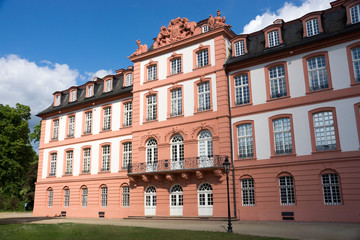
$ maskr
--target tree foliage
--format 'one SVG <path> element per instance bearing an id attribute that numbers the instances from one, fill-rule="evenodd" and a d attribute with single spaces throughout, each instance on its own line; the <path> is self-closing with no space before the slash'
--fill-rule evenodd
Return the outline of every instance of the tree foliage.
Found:
<path id="1" fill-rule="evenodd" d="M 29 136 L 30 132 L 28 121 L 31 116 L 30 111 L 30 107 L 17 103 L 15 108 L 5 105 L 0 104 L 0 194 L 2 197 L 4 203 L 4 198 L 10 199 L 10 204 L 15 205 L 17 201 L 25 201 L 24 196 L 21 196 L 21 192 L 27 180 L 27 176 L 31 167 L 36 161 L 37 157 L 31 145 Z"/>

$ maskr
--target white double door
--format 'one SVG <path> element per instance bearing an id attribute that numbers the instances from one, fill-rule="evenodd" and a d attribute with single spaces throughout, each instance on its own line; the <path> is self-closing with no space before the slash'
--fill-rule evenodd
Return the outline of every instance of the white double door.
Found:
<path id="1" fill-rule="evenodd" d="M 182 191 L 180 192 L 175 192 L 170 194 L 170 216 L 182 216 L 183 214 L 183 195 Z"/>

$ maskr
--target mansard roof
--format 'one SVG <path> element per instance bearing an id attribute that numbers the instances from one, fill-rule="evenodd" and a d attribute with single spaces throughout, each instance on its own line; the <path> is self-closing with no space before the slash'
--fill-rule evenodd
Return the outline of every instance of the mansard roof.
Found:
<path id="1" fill-rule="evenodd" d="M 115 97 L 120 97 L 123 95 L 132 93 L 133 86 L 124 87 L 124 74 L 118 74 L 114 75 L 108 75 L 103 78 L 99 78 L 95 81 L 90 81 L 80 86 L 76 87 L 72 87 L 66 90 L 60 92 L 58 91 L 53 94 L 61 94 L 61 98 L 60 105 L 56 106 L 52 104 L 46 109 L 36 115 L 40 117 L 48 114 L 57 113 L 69 109 L 79 107 L 83 105 L 91 104 L 97 101 Z M 113 79 L 113 86 L 112 90 L 108 92 L 104 92 L 104 84 L 107 79 Z M 86 97 L 86 87 L 90 84 L 94 84 L 94 95 L 91 97 Z M 77 100 L 73 102 L 69 102 L 69 95 L 71 89 L 77 89 Z M 126 73 L 129 72 L 125 70 L 121 73 Z"/>
<path id="2" fill-rule="evenodd" d="M 303 24 L 300 18 L 286 23 L 280 24 L 283 43 L 274 47 L 265 47 L 265 35 L 263 30 L 249 34 L 245 34 L 247 47 L 247 53 L 243 55 L 229 58 L 225 65 L 228 69 L 234 65 L 244 64 L 246 67 L 252 60 L 263 59 L 268 56 L 274 56 L 274 54 L 281 53 L 290 55 L 294 49 L 303 46 L 310 45 L 317 42 L 319 44 L 324 40 L 342 36 L 345 34 L 354 33 L 360 30 L 360 23 L 347 25 L 347 19 L 346 8 L 342 6 L 337 6 L 321 12 L 321 21 L 323 32 L 310 37 L 303 37 Z M 275 26 L 278 24 L 274 24 L 270 26 Z M 268 27 L 264 29 L 270 28 Z"/>

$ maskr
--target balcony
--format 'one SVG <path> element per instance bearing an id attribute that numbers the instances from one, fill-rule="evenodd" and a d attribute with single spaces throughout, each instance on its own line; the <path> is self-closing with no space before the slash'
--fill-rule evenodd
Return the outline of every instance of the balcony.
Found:
<path id="1" fill-rule="evenodd" d="M 147 163 L 133 163 L 128 165 L 128 175 L 140 175 L 154 173 L 163 173 L 176 172 L 193 171 L 209 169 L 216 169 L 223 168 L 223 163 L 225 160 L 226 156 L 216 155 L 212 155 L 210 156 L 205 156 L 173 160 L 168 159 L 155 162 Z"/>

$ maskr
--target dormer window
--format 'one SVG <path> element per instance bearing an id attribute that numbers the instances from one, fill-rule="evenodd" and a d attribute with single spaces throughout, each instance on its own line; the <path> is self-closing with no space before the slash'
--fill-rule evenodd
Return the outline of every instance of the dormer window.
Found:
<path id="1" fill-rule="evenodd" d="M 130 73 L 126 75 L 125 86 L 125 87 L 133 85 L 132 84 L 132 73 Z"/>
<path id="2" fill-rule="evenodd" d="M 61 98 L 61 96 L 62 95 L 58 94 L 56 96 L 55 94 L 55 99 L 54 104 L 55 106 L 59 106 L 61 101 L 60 102 Z"/>
<path id="3" fill-rule="evenodd" d="M 350 14 L 351 20 L 351 24 L 354 24 L 360 22 L 360 4 L 359 4 L 357 5 L 356 5 L 350 8 Z"/>
<path id="4" fill-rule="evenodd" d="M 203 25 L 202 28 L 202 33 L 205 33 L 209 31 L 210 30 L 208 25 Z"/>
<path id="5" fill-rule="evenodd" d="M 280 43 L 279 37 L 279 33 L 278 30 L 274 30 L 276 31 L 272 31 L 267 34 L 268 41 L 269 47 L 273 47 L 279 45 Z"/>
<path id="6" fill-rule="evenodd" d="M 235 42 L 234 46 L 235 48 L 235 56 L 240 56 L 245 54 L 245 45 L 244 40 L 240 40 L 240 41 Z"/>
<path id="7" fill-rule="evenodd" d="M 94 94 L 94 85 L 88 85 L 87 88 L 87 97 L 92 97 Z"/>
<path id="8" fill-rule="evenodd" d="M 318 19 L 314 18 L 316 19 L 312 19 L 306 22 L 306 26 L 307 34 L 308 37 L 319 34 L 319 23 Z"/>
<path id="9" fill-rule="evenodd" d="M 322 11 L 317 11 L 319 12 L 314 12 L 307 14 L 301 18 L 302 23 L 303 27 L 303 37 L 309 37 L 317 35 L 320 33 L 324 32 L 323 31 L 321 20 Z"/>
<path id="10" fill-rule="evenodd" d="M 70 90 L 70 102 L 72 102 L 76 101 L 77 90 L 76 92 L 76 90 L 72 90 L 71 92 Z"/>
<path id="11" fill-rule="evenodd" d="M 108 80 L 106 80 L 105 83 L 105 92 L 108 92 L 112 90 L 112 80 L 110 79 Z"/>

